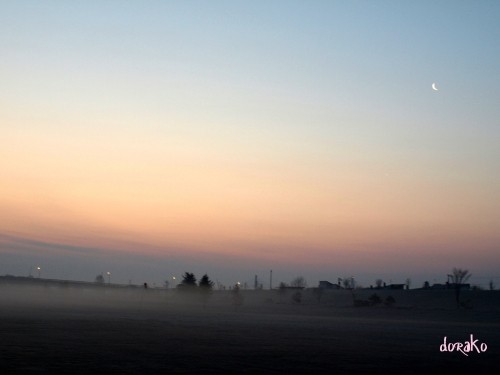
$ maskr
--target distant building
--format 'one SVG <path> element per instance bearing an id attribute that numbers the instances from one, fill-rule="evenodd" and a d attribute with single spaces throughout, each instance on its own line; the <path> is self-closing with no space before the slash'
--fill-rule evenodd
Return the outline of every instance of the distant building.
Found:
<path id="1" fill-rule="evenodd" d="M 434 283 L 430 288 L 435 290 L 442 289 L 448 289 L 448 286 L 449 284 Z"/>
<path id="2" fill-rule="evenodd" d="M 319 281 L 319 288 L 324 289 L 333 289 L 337 290 L 340 289 L 344 289 L 338 284 L 334 284 L 328 281 Z"/>
<path id="3" fill-rule="evenodd" d="M 455 289 L 457 286 L 457 284 L 456 283 L 452 283 L 446 282 L 445 284 L 437 283 L 432 284 L 432 286 L 430 286 L 430 289 L 437 290 L 451 289 Z M 472 285 L 468 284 L 460 284 L 460 288 L 466 290 L 470 289 Z"/>
<path id="4" fill-rule="evenodd" d="M 468 284 L 460 284 L 460 288 L 466 290 L 471 289 L 471 285 L 467 283 Z M 458 286 L 457 285 L 456 283 L 447 283 L 447 288 L 454 289 Z"/>
<path id="5" fill-rule="evenodd" d="M 406 284 L 390 284 L 385 287 L 388 289 L 398 290 L 402 290 L 404 289 Z"/>

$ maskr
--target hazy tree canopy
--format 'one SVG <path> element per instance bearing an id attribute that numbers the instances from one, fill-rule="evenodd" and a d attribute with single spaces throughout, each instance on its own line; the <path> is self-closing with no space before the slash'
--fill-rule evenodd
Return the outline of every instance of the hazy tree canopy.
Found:
<path id="1" fill-rule="evenodd" d="M 202 299 L 204 307 L 205 307 L 207 302 L 208 296 L 212 293 L 213 285 L 214 287 L 214 282 L 210 280 L 210 279 L 207 274 L 204 274 L 200 280 L 198 286 L 199 284 L 199 288 L 198 288 L 202 295 Z"/>
<path id="2" fill-rule="evenodd" d="M 302 276 L 297 276 L 299 277 L 294 278 L 291 283 L 290 285 L 293 287 L 298 287 L 305 288 L 307 285 L 306 279 Z"/>
<path id="3" fill-rule="evenodd" d="M 382 299 L 376 294 L 372 294 L 368 299 L 372 305 L 376 305 L 381 303 L 382 301 Z"/>
<path id="4" fill-rule="evenodd" d="M 203 275 L 199 282 L 199 286 L 202 290 L 207 291 L 213 290 L 212 289 L 214 285 L 214 282 L 210 280 L 207 274 L 206 274 L 204 275 Z"/>
<path id="5" fill-rule="evenodd" d="M 181 282 L 179 286 L 182 287 L 196 287 L 197 283 L 196 285 L 197 280 L 194 274 L 193 273 L 185 272 L 183 276 L 182 275 L 183 279 Z"/>
<path id="6" fill-rule="evenodd" d="M 280 282 L 279 287 L 281 289 L 283 289 L 287 287 L 288 285 L 284 282 Z"/>
<path id="7" fill-rule="evenodd" d="M 100 274 L 96 276 L 95 281 L 95 282 L 100 284 L 104 284 L 104 276 L 101 274 Z"/>

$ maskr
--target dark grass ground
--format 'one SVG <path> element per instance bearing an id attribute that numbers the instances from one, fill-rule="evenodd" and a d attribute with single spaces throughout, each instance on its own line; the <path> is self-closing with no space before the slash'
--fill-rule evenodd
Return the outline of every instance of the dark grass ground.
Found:
<path id="1" fill-rule="evenodd" d="M 236 310 L 232 305 L 229 293 L 214 295 L 205 308 L 198 300 L 186 300 L 176 296 L 136 291 L 132 294 L 118 296 L 104 293 L 45 290 L 3 293 L 0 315 L 0 373 L 100 373 L 155 374 L 184 373 L 188 374 L 215 373 L 295 374 L 392 373 L 453 373 L 500 374 L 500 317 L 492 302 L 487 309 L 459 310 L 434 306 L 407 306 L 354 308 L 347 305 L 333 306 L 330 299 L 321 304 L 304 301 L 301 305 L 294 305 L 273 295 L 273 303 L 269 301 L 269 294 L 246 294 L 243 304 Z M 467 340 L 472 335 L 489 346 L 485 353 L 441 353 L 438 348 L 446 335 L 451 342 Z M 345 297 L 337 293 L 337 301 Z M 497 298 L 495 293 L 487 298 Z"/>

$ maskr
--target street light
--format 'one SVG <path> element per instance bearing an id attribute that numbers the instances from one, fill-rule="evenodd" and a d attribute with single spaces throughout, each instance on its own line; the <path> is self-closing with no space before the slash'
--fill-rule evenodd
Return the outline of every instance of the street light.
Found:
<path id="1" fill-rule="evenodd" d="M 172 278 L 173 282 L 172 283 L 172 287 L 175 287 L 175 282 L 176 278 L 174 275 Z"/>
<path id="2" fill-rule="evenodd" d="M 39 266 L 37 267 L 38 273 L 38 278 L 41 278 L 41 267 Z"/>
<path id="3" fill-rule="evenodd" d="M 110 280 L 111 272 L 108 271 L 107 273 L 108 277 L 108 284 L 110 284 Z"/>

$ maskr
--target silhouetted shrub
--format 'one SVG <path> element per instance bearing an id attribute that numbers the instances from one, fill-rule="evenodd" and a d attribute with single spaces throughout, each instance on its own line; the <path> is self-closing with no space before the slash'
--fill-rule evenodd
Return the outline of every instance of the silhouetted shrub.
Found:
<path id="1" fill-rule="evenodd" d="M 300 291 L 296 291 L 292 294 L 291 298 L 294 303 L 301 303 L 302 299 L 302 295 Z"/>
<path id="2" fill-rule="evenodd" d="M 243 295 L 241 294 L 240 287 L 237 283 L 233 288 L 231 292 L 232 294 L 232 303 L 236 311 L 243 303 Z"/>
<path id="3" fill-rule="evenodd" d="M 324 293 L 324 288 L 314 288 L 313 290 L 313 294 L 316 296 L 318 303 L 321 303 L 321 300 Z"/>
<path id="4" fill-rule="evenodd" d="M 391 296 L 387 296 L 384 302 L 384 304 L 389 307 L 390 307 L 395 303 L 395 299 Z"/>
<path id="5" fill-rule="evenodd" d="M 382 301 L 380 297 L 376 294 L 372 294 L 374 295 L 370 296 L 368 300 L 369 300 L 372 305 L 376 305 L 381 303 Z"/>
<path id="6" fill-rule="evenodd" d="M 473 305 L 471 300 L 469 299 L 467 300 L 462 302 L 461 300 L 460 305 L 460 306 L 465 309 L 473 309 Z"/>
<path id="7" fill-rule="evenodd" d="M 354 302 L 354 307 L 365 307 L 370 306 L 371 302 L 368 300 L 356 300 L 356 299 L 352 302 Z"/>
<path id="8" fill-rule="evenodd" d="M 95 283 L 100 284 L 104 284 L 104 276 L 102 274 L 98 274 L 100 275 L 97 275 L 95 279 Z"/>

